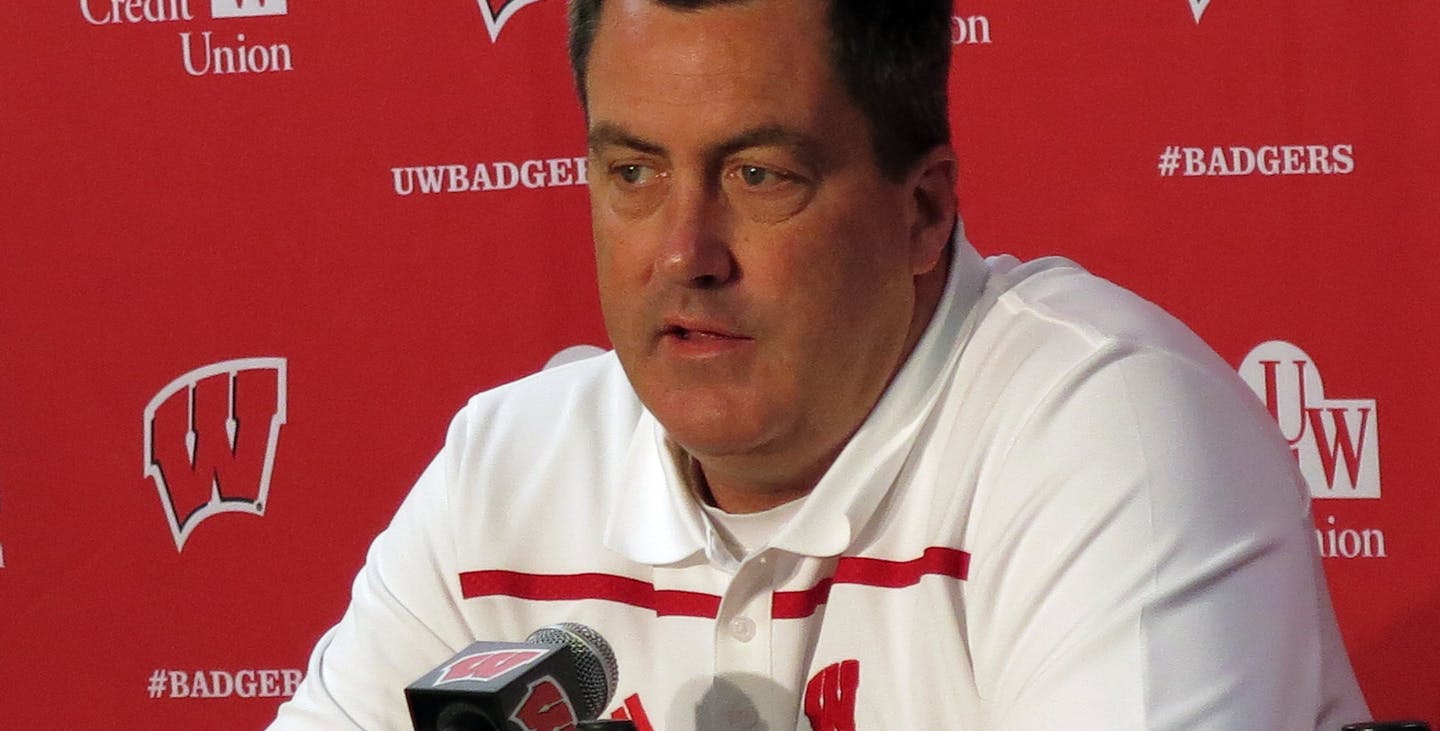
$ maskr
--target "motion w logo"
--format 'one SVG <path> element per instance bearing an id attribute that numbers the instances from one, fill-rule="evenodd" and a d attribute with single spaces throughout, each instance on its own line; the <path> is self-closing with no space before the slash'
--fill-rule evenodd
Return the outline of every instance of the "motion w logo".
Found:
<path id="1" fill-rule="evenodd" d="M 211 0 L 212 18 L 224 18 L 284 15 L 288 13 L 288 0 Z"/>
<path id="2" fill-rule="evenodd" d="M 286 421 L 286 361 L 282 358 L 251 358 L 220 362 L 191 371 L 168 384 L 147 405 L 144 416 L 144 473 L 155 482 L 178 552 L 196 527 L 208 517 L 229 511 L 264 515 L 280 426 Z"/>
<path id="3" fill-rule="evenodd" d="M 804 701 L 804 712 L 814 731 L 856 731 L 856 697 L 859 681 L 859 660 L 849 659 L 829 665 L 815 674 L 807 685 Z"/>
<path id="4" fill-rule="evenodd" d="M 1284 435 L 1315 498 L 1380 498 L 1380 476 L 1378 454 L 1378 415 L 1374 399 L 1327 399 L 1317 364 L 1302 350 L 1289 342 L 1269 341 L 1254 348 L 1241 363 L 1240 374 L 1262 400 Z"/>

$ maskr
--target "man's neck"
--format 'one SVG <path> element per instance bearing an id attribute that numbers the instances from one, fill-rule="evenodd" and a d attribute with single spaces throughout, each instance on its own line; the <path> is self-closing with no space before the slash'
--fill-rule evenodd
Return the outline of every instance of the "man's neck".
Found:
<path id="1" fill-rule="evenodd" d="M 806 496 L 811 492 L 839 453 L 838 448 L 834 454 L 817 464 L 817 473 L 799 479 L 776 483 L 745 479 L 741 476 L 728 475 L 717 469 L 707 470 L 698 460 L 694 460 L 694 488 L 703 502 L 732 514 L 744 514 L 764 511 Z"/>

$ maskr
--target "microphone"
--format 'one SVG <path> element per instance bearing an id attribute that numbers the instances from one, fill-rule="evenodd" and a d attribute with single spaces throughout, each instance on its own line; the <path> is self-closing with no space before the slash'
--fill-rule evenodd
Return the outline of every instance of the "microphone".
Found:
<path id="1" fill-rule="evenodd" d="M 580 623 L 560 623 L 536 629 L 523 643 L 477 641 L 409 685 L 404 691 L 415 731 L 543 731 L 575 727 L 598 716 L 611 701 L 618 681 L 618 668 L 612 649 L 598 632 Z"/>
<path id="2" fill-rule="evenodd" d="M 1341 731 L 1430 731 L 1430 726 L 1426 721 L 1410 720 L 1406 721 L 1375 721 L 1350 724 L 1343 726 Z"/>

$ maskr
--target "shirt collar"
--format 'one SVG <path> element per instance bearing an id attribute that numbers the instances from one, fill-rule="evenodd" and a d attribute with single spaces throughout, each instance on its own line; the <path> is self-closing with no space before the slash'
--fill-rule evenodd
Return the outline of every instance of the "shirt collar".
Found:
<path id="1" fill-rule="evenodd" d="M 676 461 L 671 458 L 663 427 L 647 409 L 642 409 L 621 468 L 617 495 L 607 521 L 603 544 L 637 563 L 656 565 L 676 563 L 706 548 L 709 528 L 696 499 L 691 496 Z"/>
<path id="2" fill-rule="evenodd" d="M 872 411 L 807 498 L 804 506 L 771 543 L 772 547 L 802 555 L 822 557 L 839 555 L 849 546 L 892 485 L 943 388 L 974 318 L 970 316 L 985 284 L 989 269 L 965 237 L 958 220 L 952 242 L 950 267 L 944 292 L 933 316 L 919 342 Z M 675 563 L 707 549 L 712 542 L 710 526 L 669 451 L 662 425 L 645 409 L 634 430 L 621 470 L 619 490 L 605 529 L 605 545 L 636 562 L 655 565 Z"/>

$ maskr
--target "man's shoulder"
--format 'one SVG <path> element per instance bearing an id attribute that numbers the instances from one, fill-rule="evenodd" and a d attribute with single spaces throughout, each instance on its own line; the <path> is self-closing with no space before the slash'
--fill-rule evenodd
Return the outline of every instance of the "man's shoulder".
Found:
<path id="1" fill-rule="evenodd" d="M 1031 359 L 1039 357 L 1062 369 L 1100 357 L 1113 358 L 1138 354 L 1159 355 L 1190 363 L 1207 370 L 1229 371 L 1222 359 L 1186 325 L 1158 305 L 1121 286 L 1093 274 L 1068 259 L 1049 257 L 1021 263 L 1010 257 L 994 257 L 989 260 L 995 302 L 978 327 L 975 337 L 1000 353 Z"/>
<path id="2" fill-rule="evenodd" d="M 572 432 L 593 433 L 601 429 L 634 424 L 643 409 L 613 352 L 604 352 L 579 360 L 551 367 L 480 393 L 470 398 L 457 417 L 455 426 L 477 430 L 492 438 L 511 438 L 553 437 Z"/>
<path id="3" fill-rule="evenodd" d="M 1040 428 L 1061 409 L 1103 404 L 1089 433 L 1130 428 L 1109 416 L 1158 403 L 1176 409 L 1205 410 L 1231 420 L 1260 423 L 1263 411 L 1233 369 L 1189 328 L 1159 306 L 1064 259 L 1053 258 L 1021 263 L 1008 256 L 989 260 L 990 275 L 982 308 L 952 370 L 947 399 L 949 412 L 968 426 L 964 433 L 984 432 L 1005 443 L 1027 428 Z"/>
<path id="4" fill-rule="evenodd" d="M 452 420 L 437 465 L 438 484 L 455 514 L 469 516 L 510 514 L 518 519 L 521 504 L 554 506 L 556 498 L 568 500 L 585 493 L 587 501 L 607 491 L 590 489 L 597 483 L 607 483 L 621 469 L 644 411 L 613 353 L 605 353 L 576 362 L 550 368 L 474 395 Z"/>

